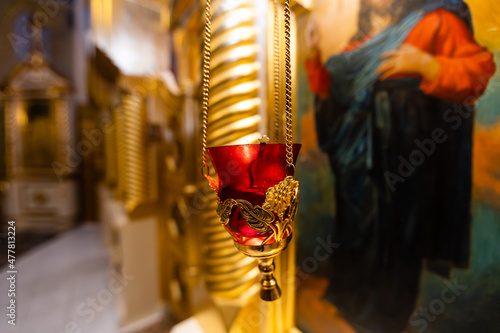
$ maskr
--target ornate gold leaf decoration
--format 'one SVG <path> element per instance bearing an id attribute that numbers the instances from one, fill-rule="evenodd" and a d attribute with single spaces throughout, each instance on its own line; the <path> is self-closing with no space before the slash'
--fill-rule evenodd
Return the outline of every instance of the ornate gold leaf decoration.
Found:
<path id="1" fill-rule="evenodd" d="M 298 192 L 298 181 L 296 181 L 291 177 L 289 176 L 279 183 L 266 191 L 266 200 L 263 207 L 274 212 L 282 219 L 287 210 L 294 201 L 295 203 L 297 198 Z"/>
<path id="2" fill-rule="evenodd" d="M 299 182 L 295 180 L 290 175 L 281 182 L 266 191 L 266 199 L 263 205 L 264 209 L 272 211 L 278 215 L 279 221 L 269 226 L 273 229 L 273 231 L 276 241 L 282 241 L 287 230 L 291 228 L 291 223 L 294 219 L 298 203 L 298 190 Z M 287 218 L 284 217 L 287 211 L 289 213 Z"/>
<path id="3" fill-rule="evenodd" d="M 269 211 L 264 209 L 258 205 L 254 206 L 247 201 L 243 200 L 237 200 L 237 205 L 240 209 L 240 211 L 248 226 L 255 230 L 263 232 L 267 231 L 268 227 L 274 220 L 274 215 Z"/>
<path id="4" fill-rule="evenodd" d="M 222 224 L 226 225 L 229 221 L 232 208 L 236 203 L 237 202 L 233 199 L 228 199 L 223 202 L 219 201 L 217 208 L 217 213 Z"/>
<path id="5" fill-rule="evenodd" d="M 253 206 L 250 202 L 240 199 L 227 199 L 224 201 L 219 201 L 217 209 L 217 213 L 221 222 L 225 225 L 229 222 L 231 211 L 234 205 L 238 207 L 248 226 L 255 230 L 263 232 L 271 229 L 273 234 L 263 241 L 263 246 L 273 235 L 277 243 L 284 238 L 286 231 L 291 228 L 291 224 L 296 214 L 298 202 L 298 190 L 299 182 L 289 176 L 273 187 L 269 188 L 266 192 L 266 198 L 262 207 L 257 205 Z M 278 221 L 276 221 L 274 213 L 278 216 Z M 284 217 L 288 211 L 288 217 Z"/>

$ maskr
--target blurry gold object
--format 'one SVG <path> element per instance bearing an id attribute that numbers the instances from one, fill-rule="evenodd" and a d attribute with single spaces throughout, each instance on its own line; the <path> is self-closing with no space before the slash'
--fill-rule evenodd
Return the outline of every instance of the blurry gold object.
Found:
<path id="1" fill-rule="evenodd" d="M 148 189 L 148 175 L 146 165 L 147 160 L 146 129 L 146 111 L 142 95 L 137 94 L 124 94 L 121 107 L 115 109 L 116 133 L 118 160 L 118 197 L 124 200 L 128 212 L 132 212 L 137 206 L 150 200 Z"/>
<path id="2" fill-rule="evenodd" d="M 72 89 L 68 80 L 59 74 L 45 61 L 42 51 L 42 34 L 39 27 L 32 26 L 33 33 L 32 48 L 29 54 L 29 61 L 20 64 L 13 70 L 6 83 L 2 102 L 5 106 L 3 114 L 5 126 L 5 178 L 9 185 L 5 192 L 6 208 L 3 213 L 11 219 L 18 221 L 18 230 L 42 230 L 59 231 L 73 226 L 77 215 L 77 182 L 73 177 L 81 165 L 83 158 L 92 147 L 75 144 L 76 135 L 75 130 L 74 106 L 71 97 Z"/>
<path id="3" fill-rule="evenodd" d="M 70 115 L 71 107 L 67 99 L 71 89 L 68 81 L 56 73 L 44 60 L 39 47 L 35 46 L 30 62 L 19 65 L 14 71 L 9 80 L 6 90 L 5 99 L 6 149 L 7 173 L 13 176 L 39 175 L 54 176 L 54 166 L 59 172 L 58 177 L 69 176 L 75 172 L 78 163 L 68 163 L 68 157 L 74 145 L 74 139 L 73 122 Z M 35 40 L 35 45 L 42 42 Z"/>
<path id="4" fill-rule="evenodd" d="M 57 143 L 59 145 L 59 149 L 57 150 L 56 161 L 63 163 L 70 154 L 70 150 L 73 144 L 72 141 L 72 136 L 74 135 L 72 132 L 72 123 L 69 112 L 70 108 L 68 101 L 64 100 L 58 100 L 54 102 L 55 121 L 54 125 L 58 134 Z"/>
<path id="5" fill-rule="evenodd" d="M 108 185 L 112 186 L 116 185 L 118 178 L 118 165 L 117 160 L 118 156 L 117 149 L 116 126 L 109 126 L 105 132 L 104 130 L 104 142 L 105 164 L 105 180 Z"/>
<path id="6" fill-rule="evenodd" d="M 171 76 L 158 78 L 155 95 L 155 105 L 162 113 L 157 121 L 162 124 L 163 129 L 161 137 L 161 162 L 158 182 L 163 190 L 159 192 L 161 204 L 160 217 L 158 227 L 161 269 L 161 291 L 163 299 L 167 301 L 173 313 L 178 320 L 187 318 L 195 313 L 208 299 L 208 294 L 200 296 L 199 289 L 200 274 L 199 263 L 201 257 L 200 244 L 200 226 L 193 206 L 198 194 L 196 184 L 199 171 L 191 162 L 198 151 L 193 139 L 193 125 L 196 109 L 185 107 L 191 103 L 181 91 Z"/>

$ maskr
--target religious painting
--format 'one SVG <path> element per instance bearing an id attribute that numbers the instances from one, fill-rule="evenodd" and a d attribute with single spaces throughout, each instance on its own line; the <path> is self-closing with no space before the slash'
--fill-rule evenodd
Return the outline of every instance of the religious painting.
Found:
<path id="1" fill-rule="evenodd" d="M 311 14 L 298 22 L 298 43 L 307 47 L 299 48 L 298 108 L 299 130 L 303 146 L 297 169 L 301 188 L 298 222 L 297 325 L 305 332 L 379 332 L 383 333 L 420 332 L 496 332 L 500 323 L 500 244 L 494 240 L 500 238 L 500 115 L 499 102 L 500 75 L 496 74 L 500 58 L 500 15 L 494 1 L 428 0 L 314 0 Z"/>

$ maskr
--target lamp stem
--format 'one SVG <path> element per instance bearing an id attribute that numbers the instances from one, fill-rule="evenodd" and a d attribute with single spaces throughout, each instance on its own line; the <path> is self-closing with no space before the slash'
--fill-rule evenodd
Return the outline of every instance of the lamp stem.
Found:
<path id="1" fill-rule="evenodd" d="M 260 296 L 262 300 L 267 301 L 274 301 L 280 298 L 281 294 L 281 290 L 273 274 L 275 266 L 274 263 L 274 258 L 268 258 L 264 259 L 258 259 L 258 263 L 259 269 L 262 275 Z"/>

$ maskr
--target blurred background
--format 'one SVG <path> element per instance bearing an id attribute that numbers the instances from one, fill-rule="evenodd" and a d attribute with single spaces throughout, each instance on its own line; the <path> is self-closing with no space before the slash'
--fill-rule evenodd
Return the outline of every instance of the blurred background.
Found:
<path id="1" fill-rule="evenodd" d="M 299 332 L 297 325 L 305 332 L 356 332 L 323 297 L 327 283 L 320 269 L 330 261 L 317 261 L 318 238 L 331 233 L 333 190 L 327 158 L 318 149 L 314 132 L 313 94 L 309 91 L 304 63 L 307 55 L 304 34 L 311 13 L 320 21 L 322 58 L 341 51 L 356 30 L 361 1 L 292 0 L 292 67 L 294 74 L 294 136 L 305 144 L 297 169 L 302 191 L 297 236 L 276 262 L 276 275 L 284 292 L 281 300 L 269 304 L 258 299 L 259 272 L 254 261 L 237 251 L 216 215 L 216 197 L 201 174 L 201 64 L 204 0 L 1 0 L 0 13 L 0 308 L 5 310 L 10 301 L 8 271 L 11 264 L 16 270 L 16 326 L 9 324 L 3 311 L 0 317 L 0 331 L 5 333 L 226 332 Z M 213 0 L 211 106 L 209 145 L 253 143 L 274 126 L 273 101 L 273 30 L 274 3 L 270 0 Z M 486 327 L 498 327 L 500 314 L 492 310 L 500 297 L 500 250 L 495 240 L 500 236 L 499 134 L 498 87 L 500 76 L 496 74 L 479 103 L 474 145 L 473 269 L 455 270 L 453 277 L 465 282 L 470 292 L 448 307 L 427 332 L 460 332 L 449 325 L 462 317 L 466 333 L 479 317 Z M 476 26 L 476 40 L 494 54 L 497 65 L 500 60 L 499 15 L 493 1 L 469 1 Z M 430 305 L 443 288 L 445 280 L 424 270 L 416 307 Z M 9 242 L 8 226 L 15 226 L 15 262 L 7 254 Z M 315 268 L 303 273 L 307 260 L 315 257 Z M 277 4 L 280 16 L 283 12 L 282 4 Z"/>
<path id="2" fill-rule="evenodd" d="M 212 332 L 227 332 L 245 306 L 262 307 L 256 295 L 259 274 L 254 261 L 241 254 L 234 248 L 230 235 L 221 227 L 214 209 L 215 196 L 202 179 L 199 169 L 201 160 L 200 113 L 201 57 L 204 1 L 191 0 L 8 0 L 0 2 L 0 129 L 1 270 L 2 278 L 0 300 L 3 308 L 9 304 L 7 270 L 18 269 L 16 284 L 17 317 L 15 327 L 2 319 L 1 332 L 169 332 L 174 325 L 196 314 L 210 312 L 204 330 Z M 211 144 L 256 142 L 268 125 L 266 105 L 267 62 L 269 34 L 266 27 L 273 16 L 272 1 L 214 1 L 213 10 L 213 99 L 220 107 L 218 120 L 211 121 Z M 253 315 L 252 322 L 238 325 L 252 332 L 268 324 L 268 331 L 281 331 L 293 328 L 293 283 L 289 283 L 290 294 L 279 304 L 280 320 Z M 15 261 L 9 262 L 7 228 L 15 224 Z M 183 331 L 192 332 L 203 329 L 194 318 Z M 294 257 L 292 253 L 280 264 L 284 273 Z M 295 1 L 293 12 L 304 13 L 305 5 Z"/>

